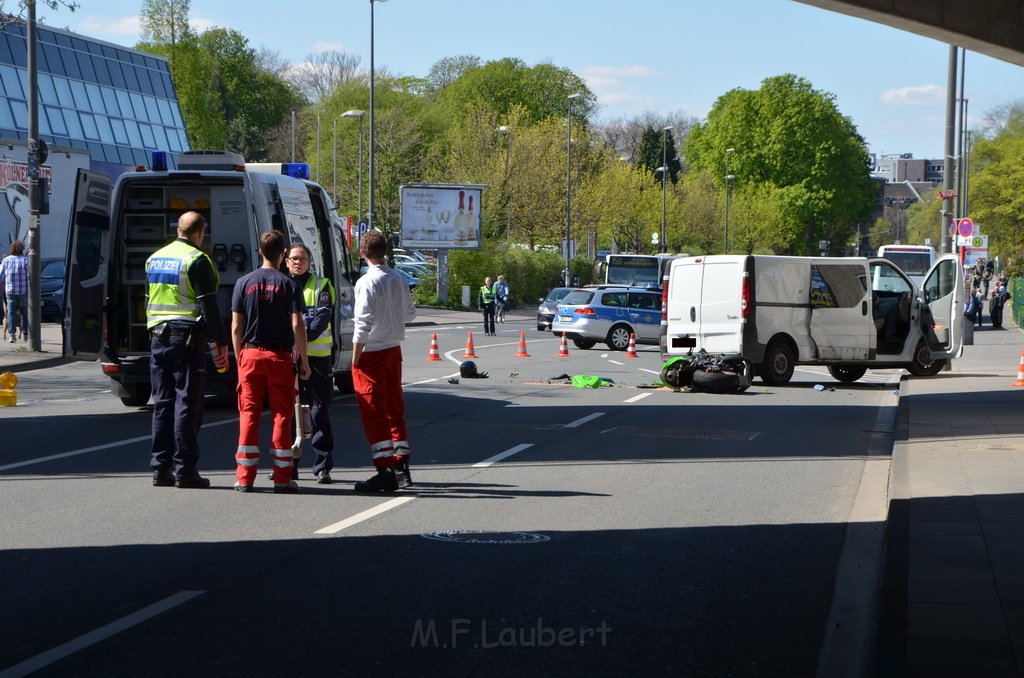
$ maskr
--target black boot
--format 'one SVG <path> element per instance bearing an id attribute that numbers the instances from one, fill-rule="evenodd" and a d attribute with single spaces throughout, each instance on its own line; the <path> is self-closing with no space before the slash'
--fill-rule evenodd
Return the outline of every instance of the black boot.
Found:
<path id="1" fill-rule="evenodd" d="M 392 492 L 398 489 L 398 483 L 393 469 L 389 468 L 383 468 L 378 470 L 376 475 L 365 481 L 360 481 L 355 483 L 354 488 L 355 492 Z"/>
<path id="2" fill-rule="evenodd" d="M 409 468 L 409 464 L 408 457 L 405 457 L 394 469 L 398 487 L 402 489 L 407 489 L 413 485 Z"/>

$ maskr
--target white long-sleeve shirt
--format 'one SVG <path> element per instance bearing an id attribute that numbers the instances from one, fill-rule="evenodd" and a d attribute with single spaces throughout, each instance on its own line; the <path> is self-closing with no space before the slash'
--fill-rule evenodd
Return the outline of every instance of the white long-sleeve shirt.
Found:
<path id="1" fill-rule="evenodd" d="M 370 265 L 366 273 L 355 284 L 354 328 L 353 343 L 365 344 L 364 352 L 374 352 L 398 346 L 405 337 L 405 324 L 415 318 L 416 308 L 411 298 L 407 280 L 397 272 L 385 265 Z"/>

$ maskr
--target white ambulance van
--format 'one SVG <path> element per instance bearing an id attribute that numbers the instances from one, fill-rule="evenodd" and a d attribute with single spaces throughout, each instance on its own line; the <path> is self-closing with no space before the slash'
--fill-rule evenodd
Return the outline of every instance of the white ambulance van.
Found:
<path id="1" fill-rule="evenodd" d="M 663 287 L 663 358 L 701 350 L 747 362 L 767 385 L 784 385 L 791 379 L 796 365 L 825 365 L 835 379 L 849 383 L 862 377 L 868 368 L 904 368 L 917 377 L 936 375 L 950 359 L 958 356 L 962 346 L 964 290 L 961 264 L 955 255 L 943 256 L 927 273 L 919 289 L 897 265 L 887 259 L 712 255 L 673 260 Z"/>
<path id="2" fill-rule="evenodd" d="M 128 406 L 144 405 L 150 397 L 149 357 L 150 340 L 146 326 L 146 259 L 176 237 L 177 218 L 189 209 L 203 214 L 208 224 L 203 247 L 217 267 L 220 280 L 218 300 L 222 317 L 230 332 L 230 300 L 235 281 L 260 265 L 259 236 L 270 229 L 284 232 L 287 244 L 302 242 L 312 251 L 311 272 L 330 279 L 336 291 L 335 316 L 332 323 L 335 336 L 334 379 L 340 391 L 351 392 L 351 358 L 354 282 L 359 274 L 352 265 L 348 246 L 326 190 L 308 180 L 308 165 L 282 165 L 282 173 L 247 171 L 241 155 L 220 151 L 193 151 L 180 154 L 176 170 L 168 170 L 164 155 L 155 152 L 153 166 L 122 174 L 114 183 L 104 175 L 83 170 L 78 172 L 67 256 L 66 305 L 64 323 L 65 353 L 77 359 L 99 359 L 103 373 L 110 377 L 114 392 Z M 237 374 L 234 358 L 226 375 L 217 374 L 208 355 L 207 391 L 226 401 L 233 401 Z"/>

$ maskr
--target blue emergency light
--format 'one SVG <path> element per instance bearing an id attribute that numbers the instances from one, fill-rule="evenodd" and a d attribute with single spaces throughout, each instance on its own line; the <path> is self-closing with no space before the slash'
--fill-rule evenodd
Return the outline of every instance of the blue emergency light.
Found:
<path id="1" fill-rule="evenodd" d="M 282 163 L 281 168 L 282 174 L 296 178 L 307 180 L 310 180 L 310 167 L 308 163 Z"/>
<path id="2" fill-rule="evenodd" d="M 168 170 L 167 159 L 167 155 L 166 151 L 152 151 L 152 160 L 151 167 L 152 171 L 158 171 L 162 172 Z"/>

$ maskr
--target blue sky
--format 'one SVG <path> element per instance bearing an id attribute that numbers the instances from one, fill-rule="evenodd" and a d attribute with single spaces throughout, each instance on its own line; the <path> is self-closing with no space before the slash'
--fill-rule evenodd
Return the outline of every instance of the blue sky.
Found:
<path id="1" fill-rule="evenodd" d="M 873 153 L 913 153 L 915 157 L 942 157 L 948 44 L 789 0 L 645 0 L 518 0 L 514 3 L 489 0 L 390 0 L 374 4 L 375 62 L 395 74 L 423 77 L 440 58 L 464 54 L 480 56 L 484 61 L 517 56 L 530 66 L 544 61 L 569 69 L 586 79 L 599 101 L 598 121 L 631 117 L 642 112 L 683 112 L 703 118 L 719 96 L 733 88 L 756 89 L 764 78 L 791 72 L 809 80 L 815 88 L 834 94 L 840 111 L 852 119 Z M 295 64 L 317 50 L 334 49 L 361 55 L 364 68 L 369 66 L 370 3 L 366 0 L 291 2 L 263 0 L 191 0 L 191 20 L 196 27 L 227 26 L 245 35 L 254 47 L 267 46 Z M 968 51 L 966 73 L 969 126 L 980 127 L 985 112 L 1023 96 L 1024 68 Z M 130 47 L 138 38 L 138 1 L 82 0 L 78 12 L 39 10 L 49 23 Z"/>

